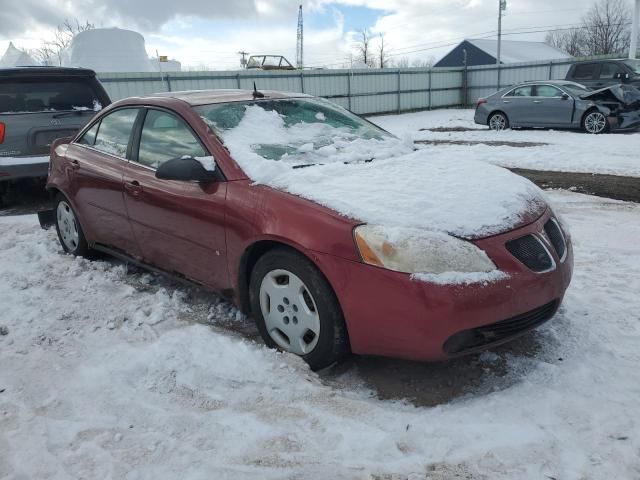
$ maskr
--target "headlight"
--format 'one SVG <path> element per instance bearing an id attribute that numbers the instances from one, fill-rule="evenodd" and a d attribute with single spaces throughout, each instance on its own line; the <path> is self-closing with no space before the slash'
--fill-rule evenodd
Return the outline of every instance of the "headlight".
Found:
<path id="1" fill-rule="evenodd" d="M 414 274 L 419 273 L 439 274 L 447 272 L 492 272 L 497 268 L 484 251 L 469 242 L 451 236 L 445 233 L 415 229 L 383 227 L 371 225 L 360 225 L 354 229 L 355 242 L 363 262 L 395 271 Z"/>

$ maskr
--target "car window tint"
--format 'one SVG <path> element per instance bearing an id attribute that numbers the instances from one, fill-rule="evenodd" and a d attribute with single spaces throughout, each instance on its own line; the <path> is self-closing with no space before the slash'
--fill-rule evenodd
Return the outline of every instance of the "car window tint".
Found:
<path id="1" fill-rule="evenodd" d="M 549 85 L 538 85 L 536 88 L 536 96 L 541 97 L 559 97 L 563 94 L 559 89 L 553 86 Z"/>
<path id="2" fill-rule="evenodd" d="M 0 79 L 0 113 L 27 113 L 75 110 L 79 111 L 88 110 L 97 110 L 101 108 L 97 93 L 88 79 L 68 79 L 36 78 L 17 81 Z"/>
<path id="3" fill-rule="evenodd" d="M 602 64 L 600 74 L 600 79 L 613 79 L 617 73 L 625 73 L 621 67 L 614 63 L 607 62 Z"/>
<path id="4" fill-rule="evenodd" d="M 594 75 L 595 71 L 596 65 L 595 63 L 585 64 L 577 65 L 574 71 L 573 77 L 576 79 L 592 79 Z"/>
<path id="5" fill-rule="evenodd" d="M 79 139 L 78 143 L 85 145 L 94 146 L 100 122 L 98 122 L 93 126 Z"/>
<path id="6" fill-rule="evenodd" d="M 510 92 L 506 95 L 508 96 L 517 97 L 527 97 L 532 95 L 532 86 L 523 86 L 514 89 Z"/>
<path id="7" fill-rule="evenodd" d="M 130 135 L 139 109 L 134 108 L 124 109 L 115 111 L 109 114 L 102 119 L 94 142 L 94 148 L 110 154 L 125 158 Z"/>
<path id="8" fill-rule="evenodd" d="M 198 157 L 204 157 L 208 155 L 187 125 L 179 118 L 169 113 L 157 110 L 149 110 L 145 119 L 141 135 L 137 162 L 155 168 L 168 160 L 185 156 Z"/>

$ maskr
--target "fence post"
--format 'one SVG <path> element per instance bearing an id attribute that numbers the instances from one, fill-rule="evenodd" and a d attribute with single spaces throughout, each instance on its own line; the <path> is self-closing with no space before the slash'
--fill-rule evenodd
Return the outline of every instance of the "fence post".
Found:
<path id="1" fill-rule="evenodd" d="M 465 62 L 463 73 L 463 83 L 462 102 L 462 106 L 464 107 L 468 105 L 468 71 L 466 63 Z"/>
<path id="2" fill-rule="evenodd" d="M 431 110 L 432 106 L 432 67 L 429 67 L 428 74 L 428 110 Z"/>
<path id="3" fill-rule="evenodd" d="M 347 73 L 347 88 L 348 106 L 348 110 L 352 110 L 351 90 L 351 71 L 350 69 Z"/>
<path id="4" fill-rule="evenodd" d="M 549 63 L 549 68 L 548 79 L 551 80 L 552 80 L 552 75 L 553 63 L 551 60 Z"/>
<path id="5" fill-rule="evenodd" d="M 171 87 L 170 78 L 169 80 L 169 75 L 168 72 L 165 76 L 166 83 L 167 87 L 167 91 L 170 92 L 172 91 Z"/>
<path id="6" fill-rule="evenodd" d="M 236 74 L 236 78 L 237 88 L 240 89 L 241 87 L 240 78 L 240 74 L 238 73 Z"/>
<path id="7" fill-rule="evenodd" d="M 501 75 L 501 70 L 500 65 L 498 65 L 497 70 L 497 86 L 496 90 L 500 91 Z"/>
<path id="8" fill-rule="evenodd" d="M 399 114 L 401 110 L 401 75 L 400 68 L 398 68 L 397 73 L 397 113 Z"/>

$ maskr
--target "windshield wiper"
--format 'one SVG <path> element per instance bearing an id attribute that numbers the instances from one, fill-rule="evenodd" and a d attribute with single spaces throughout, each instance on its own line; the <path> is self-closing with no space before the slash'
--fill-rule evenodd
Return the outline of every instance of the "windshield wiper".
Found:
<path id="1" fill-rule="evenodd" d="M 291 169 L 296 169 L 309 167 L 314 166 L 319 166 L 330 165 L 327 163 L 312 163 L 308 164 L 304 164 L 294 165 Z M 374 158 L 370 158 L 362 161 L 341 162 L 346 165 L 353 164 L 369 163 L 375 160 Z"/>

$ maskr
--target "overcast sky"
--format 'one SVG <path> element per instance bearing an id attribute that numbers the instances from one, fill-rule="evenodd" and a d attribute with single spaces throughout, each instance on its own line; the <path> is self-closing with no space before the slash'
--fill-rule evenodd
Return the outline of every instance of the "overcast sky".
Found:
<path id="1" fill-rule="evenodd" d="M 87 20 L 99 27 L 115 26 L 139 31 L 145 36 L 147 51 L 151 54 L 159 53 L 181 61 L 184 65 L 217 69 L 236 68 L 239 64 L 238 51 L 242 49 L 253 54 L 265 53 L 285 55 L 294 64 L 295 54 L 298 0 L 0 0 L 0 55 L 11 40 L 19 47 L 34 48 L 51 36 L 55 27 L 66 18 Z M 406 56 L 412 59 L 439 58 L 463 38 L 496 37 L 498 0 L 303 0 L 305 24 L 305 65 L 320 66 L 344 63 L 351 50 L 354 32 L 368 27 L 373 33 L 384 33 L 389 52 L 396 59 Z M 588 0 L 507 0 L 508 6 L 503 21 L 504 38 L 515 40 L 544 40 L 545 30 L 570 26 L 578 23 L 592 2 Z M 511 34 L 524 29 L 532 30 L 530 34 Z"/>

